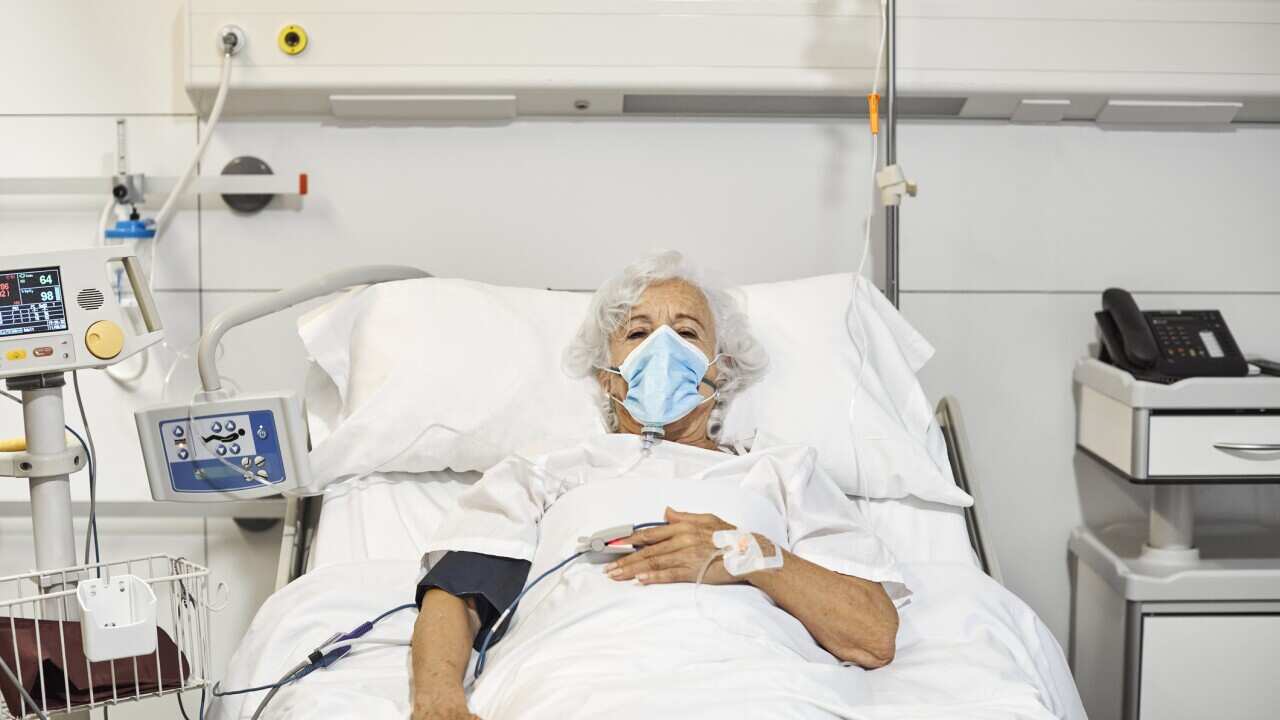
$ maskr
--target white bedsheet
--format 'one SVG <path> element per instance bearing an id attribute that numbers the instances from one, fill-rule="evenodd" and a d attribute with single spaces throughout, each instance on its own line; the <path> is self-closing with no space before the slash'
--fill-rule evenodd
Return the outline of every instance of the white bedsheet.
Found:
<path id="1" fill-rule="evenodd" d="M 457 497 L 479 478 L 479 473 L 446 471 L 420 473 L 383 473 L 330 485 L 325 491 L 320 520 L 308 567 L 312 569 L 329 565 L 370 560 L 401 559 L 420 560 L 428 539 L 445 515 L 457 507 Z"/>
<path id="2" fill-rule="evenodd" d="M 628 648 L 602 642 L 574 658 L 560 658 L 522 679 L 496 657 L 476 689 L 482 695 L 504 695 L 484 688 L 485 683 L 509 683 L 510 692 L 485 720 L 505 718 L 669 717 L 908 718 L 1085 718 L 1060 647 L 1034 613 L 1014 596 L 966 563 L 904 564 L 903 572 L 916 595 L 902 611 L 897 659 L 885 668 L 869 672 L 822 663 L 809 664 L 793 656 L 754 653 L 751 662 L 667 664 L 650 653 L 627 654 Z M 233 659 L 222 687 L 229 689 L 271 682 L 335 631 L 348 629 L 409 598 L 420 567 L 409 559 L 328 565 L 317 569 L 267 599 Z M 267 718 L 406 718 L 410 709 L 407 647 L 359 649 L 330 669 L 319 671 L 277 694 Z M 211 710 L 209 718 L 250 718 L 261 694 L 225 698 Z M 415 615 L 404 611 L 378 625 L 376 636 L 409 638 Z M 680 638 L 654 639 L 677 648 Z M 610 691 L 595 692 L 603 681 Z"/>

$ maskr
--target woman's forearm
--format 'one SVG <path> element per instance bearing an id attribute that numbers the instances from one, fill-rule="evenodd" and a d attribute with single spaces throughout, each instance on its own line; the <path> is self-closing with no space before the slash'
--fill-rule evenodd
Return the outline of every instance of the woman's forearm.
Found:
<path id="1" fill-rule="evenodd" d="M 426 703 L 436 705 L 466 703 L 463 681 L 476 629 L 467 602 L 440 589 L 431 589 L 426 594 L 413 632 L 412 647 L 413 679 L 413 699 L 416 706 Z"/>
<path id="2" fill-rule="evenodd" d="M 840 659 L 868 668 L 882 667 L 893 659 L 898 625 L 897 611 L 884 589 L 879 583 L 836 573 L 784 551 L 784 565 L 776 570 L 760 571 L 745 576 L 749 583 L 765 592 L 784 610 L 798 619 L 822 647 Z"/>

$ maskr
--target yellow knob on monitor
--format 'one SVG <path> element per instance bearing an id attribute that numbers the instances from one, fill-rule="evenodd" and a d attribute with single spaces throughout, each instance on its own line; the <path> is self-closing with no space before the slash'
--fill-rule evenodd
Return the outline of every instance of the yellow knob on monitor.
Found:
<path id="1" fill-rule="evenodd" d="M 124 342 L 124 334 L 120 326 L 110 320 L 101 320 L 92 324 L 85 333 L 85 344 L 90 353 L 100 359 L 110 359 L 119 355 L 123 348 Z"/>

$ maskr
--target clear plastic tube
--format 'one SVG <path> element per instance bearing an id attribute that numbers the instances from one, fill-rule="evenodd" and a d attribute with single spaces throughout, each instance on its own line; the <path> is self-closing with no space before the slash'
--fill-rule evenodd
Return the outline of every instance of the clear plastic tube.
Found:
<path id="1" fill-rule="evenodd" d="M 108 228 L 109 222 L 117 202 L 112 198 L 104 205 L 98 219 L 95 238 L 93 245 L 98 246 L 105 244 L 105 233 Z"/>
<path id="2" fill-rule="evenodd" d="M 879 133 L 871 133 L 870 171 L 871 185 L 865 218 L 863 245 L 857 268 L 852 279 L 852 291 L 846 316 L 846 328 L 853 343 L 859 354 L 859 367 L 852 390 L 848 414 L 851 433 L 855 430 L 853 426 L 854 412 L 862 385 L 868 357 L 867 333 L 858 310 L 859 285 L 868 259 L 871 243 L 871 231 L 877 193 L 876 175 L 879 168 Z M 887 0 L 879 0 L 880 12 L 880 24 L 879 41 L 872 90 L 872 95 L 878 95 L 880 75 L 882 71 L 887 43 Z M 855 464 L 858 464 L 858 455 L 855 451 Z"/>
<path id="3" fill-rule="evenodd" d="M 151 241 L 151 251 L 148 266 L 148 286 L 154 288 L 154 279 L 158 244 L 167 229 L 180 199 L 185 193 L 199 168 L 199 164 L 209 144 L 224 108 L 230 85 L 232 61 L 232 54 L 229 50 L 224 53 L 222 60 L 219 87 L 202 137 L 187 167 L 170 193 L 155 218 L 155 234 Z"/>
<path id="4" fill-rule="evenodd" d="M 693 597 L 696 611 L 701 619 L 711 622 L 725 632 L 755 641 L 760 639 L 756 635 L 742 632 L 726 625 L 713 615 L 706 612 L 702 606 L 700 594 L 706 575 L 713 563 L 720 559 L 724 554 L 724 549 L 718 549 L 711 553 L 703 564 L 696 578 L 693 590 Z"/>

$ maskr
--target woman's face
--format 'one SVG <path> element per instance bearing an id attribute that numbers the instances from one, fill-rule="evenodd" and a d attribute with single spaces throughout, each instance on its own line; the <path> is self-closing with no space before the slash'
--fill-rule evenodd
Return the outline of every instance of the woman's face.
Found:
<path id="1" fill-rule="evenodd" d="M 701 350 L 709 360 L 716 356 L 716 331 L 713 314 L 703 293 L 696 287 L 682 280 L 669 280 L 655 283 L 646 288 L 626 319 L 610 339 L 610 364 L 617 368 L 631 351 L 662 325 L 667 325 L 683 338 Z M 666 439 L 693 444 L 707 444 L 706 425 L 713 403 L 703 403 L 687 416 L 665 428 Z M 619 400 L 626 396 L 627 386 L 625 379 L 611 373 L 601 373 L 600 377 L 604 390 Z M 642 426 L 619 404 L 615 404 L 620 432 L 639 433 Z M 713 363 L 705 374 L 708 380 L 715 382 L 719 370 Z M 705 385 L 699 385 L 699 393 L 709 397 L 712 391 Z"/>

